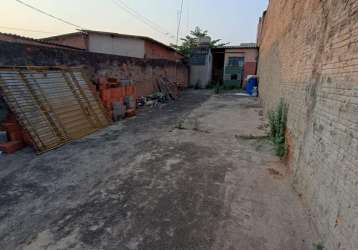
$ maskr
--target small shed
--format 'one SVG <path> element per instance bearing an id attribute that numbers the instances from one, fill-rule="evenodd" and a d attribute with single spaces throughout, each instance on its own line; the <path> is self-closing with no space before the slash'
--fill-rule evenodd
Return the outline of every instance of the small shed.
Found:
<path id="1" fill-rule="evenodd" d="M 213 57 L 213 81 L 223 84 L 227 86 L 238 87 L 244 87 L 245 83 L 245 79 L 250 75 L 256 75 L 257 70 L 258 48 L 255 43 L 244 43 L 237 46 L 228 46 L 217 48 L 212 49 Z"/>

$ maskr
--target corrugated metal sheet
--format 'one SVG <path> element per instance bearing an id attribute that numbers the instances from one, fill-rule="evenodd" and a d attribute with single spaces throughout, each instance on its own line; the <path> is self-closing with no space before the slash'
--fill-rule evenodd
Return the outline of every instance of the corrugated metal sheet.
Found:
<path id="1" fill-rule="evenodd" d="M 94 132 L 98 129 L 108 126 L 110 122 L 102 105 L 97 97 L 90 89 L 90 84 L 85 78 L 81 70 L 76 68 L 72 69 L 50 68 L 37 67 L 35 68 L 0 68 L 0 88 L 6 101 L 10 108 L 16 115 L 20 124 L 30 135 L 39 153 L 44 152 L 62 145 L 68 142 L 82 137 Z"/>

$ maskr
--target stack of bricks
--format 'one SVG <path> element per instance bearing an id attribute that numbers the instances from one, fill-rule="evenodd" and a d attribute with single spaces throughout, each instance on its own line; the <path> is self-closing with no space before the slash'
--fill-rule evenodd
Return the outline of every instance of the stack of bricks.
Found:
<path id="1" fill-rule="evenodd" d="M 112 111 L 113 107 L 113 102 L 117 102 L 124 103 L 125 91 L 125 89 L 117 82 L 113 79 L 110 78 L 108 79 L 104 77 L 100 77 L 98 83 L 99 81 L 99 87 L 100 95 L 102 102 L 105 107 L 109 112 Z"/>
<path id="2" fill-rule="evenodd" d="M 7 153 L 7 154 L 11 154 L 21 149 L 26 145 L 24 144 L 31 144 L 31 140 L 29 136 L 22 129 L 17 122 L 15 117 L 11 114 L 7 119 L 2 125 L 3 128 L 7 135 L 7 142 L 4 142 L 0 144 L 0 151 Z"/>
<path id="3" fill-rule="evenodd" d="M 113 118 L 113 108 L 115 103 L 126 106 L 126 116 L 129 117 L 136 115 L 136 88 L 134 84 L 129 81 L 122 81 L 112 78 L 100 77 L 98 80 L 100 95 L 102 102 L 104 106 Z M 131 102 L 127 102 L 128 98 L 130 98 Z"/>

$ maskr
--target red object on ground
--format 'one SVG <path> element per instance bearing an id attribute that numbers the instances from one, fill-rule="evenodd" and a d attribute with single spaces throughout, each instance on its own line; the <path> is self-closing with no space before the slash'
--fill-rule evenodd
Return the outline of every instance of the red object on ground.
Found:
<path id="1" fill-rule="evenodd" d="M 5 122 L 16 123 L 17 121 L 16 116 L 12 113 L 8 114 L 8 115 L 5 121 Z"/>
<path id="2" fill-rule="evenodd" d="M 11 154 L 21 149 L 25 146 L 23 142 L 21 141 L 11 141 L 6 143 L 0 144 L 0 150 L 8 154 Z"/>
<path id="3" fill-rule="evenodd" d="M 124 89 L 122 87 L 119 87 L 115 88 L 109 89 L 111 92 L 111 100 L 112 102 L 117 101 L 123 101 L 124 95 L 125 97 Z"/>
<path id="4" fill-rule="evenodd" d="M 107 81 L 110 83 L 118 83 L 118 79 L 114 78 L 110 78 L 112 77 L 108 78 L 107 77 Z"/>
<path id="5" fill-rule="evenodd" d="M 179 91 L 183 91 L 185 88 L 185 84 L 183 83 L 176 83 L 176 85 Z"/>
<path id="6" fill-rule="evenodd" d="M 130 86 L 126 86 L 125 89 L 125 96 L 133 96 L 135 99 L 136 95 L 136 87 L 133 85 L 128 85 Z"/>
<path id="7" fill-rule="evenodd" d="M 2 124 L 4 128 L 8 133 L 16 131 L 21 131 L 21 127 L 15 122 L 5 122 Z"/>
<path id="8" fill-rule="evenodd" d="M 33 145 L 32 139 L 30 135 L 30 133 L 29 135 L 26 131 L 22 131 L 23 136 L 23 140 L 26 145 Z"/>
<path id="9" fill-rule="evenodd" d="M 17 130 L 15 131 L 8 131 L 8 136 L 10 141 L 23 141 L 23 132 L 21 130 Z"/>
<path id="10" fill-rule="evenodd" d="M 136 116 L 136 110 L 134 109 L 128 109 L 126 112 L 126 117 L 131 117 Z"/>
<path id="11" fill-rule="evenodd" d="M 8 133 L 8 137 L 9 141 L 24 141 L 23 136 L 23 132 L 21 128 L 17 123 L 16 121 L 7 121 L 2 124 L 4 128 L 7 132 Z"/>
<path id="12" fill-rule="evenodd" d="M 108 83 L 108 81 L 106 77 L 99 77 L 98 80 L 99 84 L 103 86 L 107 85 Z"/>
<path id="13" fill-rule="evenodd" d="M 8 154 L 11 154 L 16 152 L 16 151 L 21 149 L 27 145 L 33 145 L 31 137 L 28 133 L 25 132 L 17 122 L 15 115 L 11 114 L 7 117 L 6 122 L 5 122 L 1 124 L 2 126 L 5 130 L 7 132 L 9 141 L 5 143 L 0 144 L 0 151 L 2 151 Z"/>

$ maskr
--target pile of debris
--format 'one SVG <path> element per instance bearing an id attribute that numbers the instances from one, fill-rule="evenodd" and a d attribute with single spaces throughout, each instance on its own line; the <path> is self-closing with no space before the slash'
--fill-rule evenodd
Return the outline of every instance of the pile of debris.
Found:
<path id="1" fill-rule="evenodd" d="M 183 88 L 179 85 L 175 83 L 171 82 L 166 78 L 162 78 L 157 81 L 157 87 L 156 85 L 157 92 L 149 96 L 143 96 L 138 98 L 137 101 L 137 105 L 140 106 L 157 106 L 160 104 L 166 103 L 170 101 L 176 100 L 179 96 L 180 92 Z"/>

